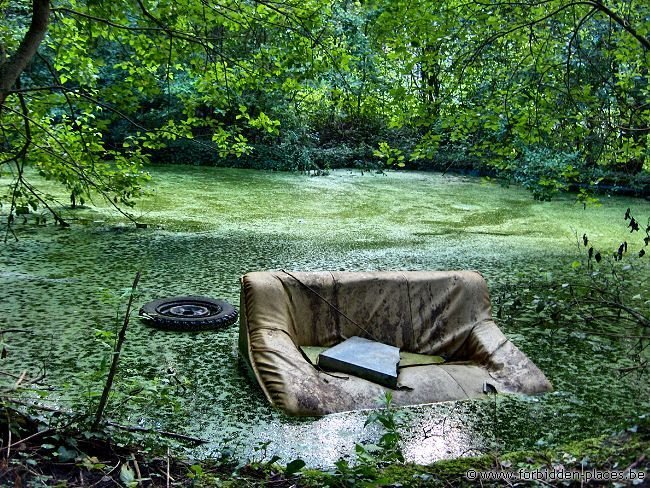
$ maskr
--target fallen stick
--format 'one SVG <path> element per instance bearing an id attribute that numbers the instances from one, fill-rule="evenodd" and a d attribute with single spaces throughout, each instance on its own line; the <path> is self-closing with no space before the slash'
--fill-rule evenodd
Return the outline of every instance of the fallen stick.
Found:
<path id="1" fill-rule="evenodd" d="M 138 432 L 154 434 L 195 443 L 198 444 L 205 444 L 209 442 L 208 440 L 168 431 L 164 431 L 136 426 L 129 426 L 110 421 L 106 421 L 106 425 L 131 432 Z M 0 399 L 15 404 L 48 412 L 61 413 L 68 415 L 72 415 L 72 412 L 52 407 L 40 405 L 5 397 L 0 395 Z"/>
<path id="2" fill-rule="evenodd" d="M 192 442 L 198 444 L 204 444 L 210 441 L 203 439 L 178 433 L 153 429 L 146 428 L 137 426 L 128 426 L 109 421 L 105 423 L 110 426 L 131 432 L 140 432 L 147 433 L 156 434 L 176 439 L 181 440 Z"/>

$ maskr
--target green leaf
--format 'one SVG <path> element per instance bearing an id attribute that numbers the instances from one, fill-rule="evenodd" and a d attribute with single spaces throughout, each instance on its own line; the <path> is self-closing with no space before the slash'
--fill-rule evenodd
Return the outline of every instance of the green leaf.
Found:
<path id="1" fill-rule="evenodd" d="M 133 470 L 131 470 L 127 464 L 122 464 L 120 471 L 120 479 L 125 485 L 130 486 L 135 483 L 135 474 Z"/>
<path id="2" fill-rule="evenodd" d="M 57 451 L 59 461 L 64 462 L 70 461 L 75 459 L 77 456 L 77 452 L 73 450 L 69 449 L 68 449 L 64 446 L 60 446 Z"/>
<path id="3" fill-rule="evenodd" d="M 285 471 L 285 475 L 290 476 L 298 472 L 303 468 L 305 467 L 306 463 L 301 459 L 296 459 L 287 464 Z"/>

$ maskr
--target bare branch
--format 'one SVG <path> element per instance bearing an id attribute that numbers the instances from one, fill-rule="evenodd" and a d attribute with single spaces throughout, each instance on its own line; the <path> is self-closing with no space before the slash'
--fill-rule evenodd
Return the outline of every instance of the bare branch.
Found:
<path id="1" fill-rule="evenodd" d="M 130 320 L 131 310 L 136 291 L 141 274 L 138 270 L 133 282 L 122 326 L 118 335 L 118 339 L 115 346 L 111 365 L 97 409 L 92 428 L 97 429 L 103 417 L 104 412 L 113 383 L 120 357 L 122 346 L 126 337 L 126 331 Z"/>
<path id="2" fill-rule="evenodd" d="M 19 240 L 13 230 L 12 226 L 14 219 L 14 211 L 16 208 L 19 191 L 23 181 L 23 174 L 25 161 L 28 150 L 32 142 L 32 137 L 28 114 L 28 110 L 23 94 L 18 94 L 19 101 L 22 111 L 25 130 L 25 142 L 19 151 L 12 158 L 16 164 L 17 174 L 15 183 L 12 190 L 11 200 L 9 213 L 7 219 L 7 224 L 4 242 L 7 244 L 10 232 L 15 240 Z M 20 87 L 20 77 L 16 81 L 17 86 Z"/>

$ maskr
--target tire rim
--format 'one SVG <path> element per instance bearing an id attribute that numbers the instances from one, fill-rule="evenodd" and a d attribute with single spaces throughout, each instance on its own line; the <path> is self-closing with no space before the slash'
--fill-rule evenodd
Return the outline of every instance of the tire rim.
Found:
<path id="1" fill-rule="evenodd" d="M 174 302 L 161 305 L 160 307 L 156 308 L 156 312 L 162 315 L 183 318 L 200 318 L 218 314 L 222 311 L 221 307 L 215 306 L 207 306 L 203 304 L 193 303 Z"/>

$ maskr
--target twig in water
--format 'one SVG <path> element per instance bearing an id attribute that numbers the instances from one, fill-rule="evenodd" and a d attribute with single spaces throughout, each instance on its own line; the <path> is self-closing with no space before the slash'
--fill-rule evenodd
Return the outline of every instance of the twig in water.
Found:
<path id="1" fill-rule="evenodd" d="M 27 385 L 37 384 L 41 384 L 40 381 L 44 379 L 46 375 L 41 375 L 37 377 L 26 382 Z M 10 378 L 19 379 L 20 377 L 21 376 L 8 372 L 4 371 L 0 371 L 0 375 L 5 376 L 12 377 Z M 23 380 L 20 384 L 25 383 L 24 378 Z"/>
<path id="2" fill-rule="evenodd" d="M 135 293 L 140 277 L 141 273 L 138 271 L 133 282 L 122 327 L 118 335 L 118 339 L 113 352 L 113 356 L 111 365 L 97 410 L 92 429 L 96 430 L 101 422 L 117 369 L 122 347 L 126 336 L 126 330 L 128 326 Z"/>
<path id="3" fill-rule="evenodd" d="M 27 370 L 23 370 L 22 372 L 16 381 L 13 388 L 14 390 L 17 389 L 24 380 L 27 374 Z"/>
<path id="4" fill-rule="evenodd" d="M 8 410 L 6 411 L 7 417 L 7 421 L 8 437 L 7 456 L 7 460 L 9 459 L 12 443 L 12 435 L 10 419 Z"/>
<path id="5" fill-rule="evenodd" d="M 3 394 L 0 394 L 0 400 L 6 402 L 31 408 L 38 410 L 57 413 L 63 413 L 70 414 L 70 412 L 65 411 L 58 408 L 50 407 L 43 405 L 39 405 L 32 402 L 27 402 L 19 400 Z"/>
<path id="6" fill-rule="evenodd" d="M 205 444 L 210 441 L 203 439 L 183 434 L 167 431 L 152 429 L 136 426 L 127 426 L 108 420 L 106 424 L 113 427 L 127 431 L 132 432 L 152 433 L 157 435 L 200 444 Z M 35 404 L 31 402 L 26 402 L 2 395 L 0 395 L 0 400 L 10 402 L 14 404 L 36 409 L 37 410 L 62 414 L 71 415 L 71 412 L 48 406 Z"/>

